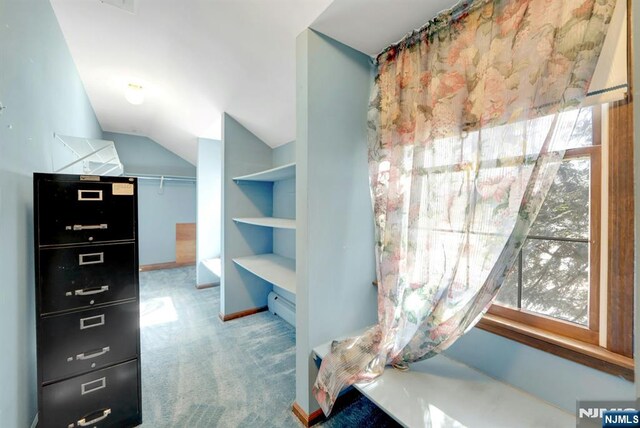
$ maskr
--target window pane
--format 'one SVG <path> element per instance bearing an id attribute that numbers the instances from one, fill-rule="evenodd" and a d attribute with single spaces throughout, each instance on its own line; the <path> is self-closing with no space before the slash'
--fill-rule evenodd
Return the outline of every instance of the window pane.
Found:
<path id="1" fill-rule="evenodd" d="M 586 108 L 581 110 L 571 136 L 571 143 L 568 147 L 583 147 L 593 145 L 593 115 L 592 108 Z"/>
<path id="2" fill-rule="evenodd" d="M 512 270 L 507 276 L 498 293 L 494 302 L 503 306 L 514 308 L 518 307 L 517 297 L 518 281 L 518 261 L 517 259 L 515 265 Z"/>
<path id="3" fill-rule="evenodd" d="M 535 236 L 589 239 L 590 174 L 590 158 L 578 158 L 565 160 L 560 167 L 550 190 L 530 231 L 529 236 Z"/>
<path id="4" fill-rule="evenodd" d="M 530 311 L 581 324 L 588 325 L 589 302 L 589 243 L 583 243 L 528 239 L 523 248 L 523 275 L 522 308 Z"/>

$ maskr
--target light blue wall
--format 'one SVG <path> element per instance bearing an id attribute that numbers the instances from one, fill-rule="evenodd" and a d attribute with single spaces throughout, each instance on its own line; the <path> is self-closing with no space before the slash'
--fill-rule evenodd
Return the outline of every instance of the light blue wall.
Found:
<path id="1" fill-rule="evenodd" d="M 295 155 L 295 140 L 277 147 L 272 150 L 272 163 L 273 167 L 281 166 L 292 163 L 296 162 Z"/>
<path id="2" fill-rule="evenodd" d="M 296 179 L 291 179 L 275 182 L 273 188 L 273 216 L 281 218 L 296 218 L 295 211 L 296 196 L 295 189 Z M 285 257 L 295 259 L 295 230 L 277 229 L 273 229 L 273 252 Z M 277 147 L 272 150 L 272 166 L 277 167 L 295 162 L 295 142 L 291 142 Z M 295 302 L 295 296 L 279 291 L 284 297 Z"/>
<path id="3" fill-rule="evenodd" d="M 52 156 L 61 146 L 54 141 L 53 133 L 101 139 L 101 131 L 49 2 L 45 0 L 27 0 L 15 1 L 1 0 L 0 5 L 0 102 L 7 108 L 0 113 L 0 270 L 2 277 L 0 284 L 0 341 L 2 348 L 0 359 L 0 426 L 8 428 L 26 428 L 31 425 L 37 409 L 36 384 L 33 237 L 32 172 L 51 172 Z"/>
<path id="4" fill-rule="evenodd" d="M 221 254 L 221 219 L 222 191 L 221 187 L 222 173 L 222 141 L 199 138 L 198 142 L 197 195 L 197 285 L 220 283 L 220 279 L 204 266 L 201 260 L 219 258 Z"/>
<path id="5" fill-rule="evenodd" d="M 175 248 L 176 238 L 175 229 L 177 223 L 196 223 L 196 182 L 184 182 L 165 180 L 160 188 L 160 179 L 140 179 L 138 202 L 139 206 L 139 249 L 140 265 L 146 265 L 171 262 L 176 260 Z M 113 141 L 124 168 L 125 174 L 158 176 L 196 177 L 196 167 L 184 160 L 147 137 L 108 132 L 103 132 L 103 139 Z"/>
<path id="6" fill-rule="evenodd" d="M 142 136 L 108 132 L 104 132 L 102 137 L 106 140 L 114 141 L 120 159 L 124 166 L 125 174 L 140 175 L 164 175 L 196 177 L 196 167 L 165 148 L 149 138 Z"/>
<path id="7" fill-rule="evenodd" d="M 273 217 L 295 219 L 296 217 L 295 213 L 296 195 L 295 190 L 296 186 L 296 179 L 291 179 L 275 182 L 273 186 Z M 282 256 L 293 259 L 295 258 L 295 230 L 281 229 L 276 229 L 273 229 L 273 252 Z"/>
<path id="8" fill-rule="evenodd" d="M 515 386 L 573 413 L 578 399 L 609 400 L 635 400 L 635 388 L 633 383 L 622 379 L 537 349 L 532 348 L 475 327 L 445 351 L 446 355 L 486 373 L 490 376 Z"/>
<path id="9" fill-rule="evenodd" d="M 315 365 L 311 359 L 311 348 L 376 322 L 376 290 L 370 283 L 375 277 L 373 216 L 368 181 L 366 114 L 372 78 L 369 57 L 316 32 L 307 29 L 297 39 L 297 87 L 296 186 L 297 200 L 296 269 L 297 285 L 296 308 L 296 401 L 308 414 L 319 408 L 310 392 L 316 373 Z"/>
<path id="10" fill-rule="evenodd" d="M 272 190 L 272 183 L 243 182 L 235 183 L 232 178 L 272 168 L 272 149 L 259 139 L 229 115 L 225 113 L 223 117 L 222 142 L 223 173 L 222 192 L 222 244 L 221 312 L 223 316 L 246 310 L 266 306 L 268 293 L 273 289 L 270 284 L 234 264 L 232 258 L 272 252 L 272 231 L 268 228 L 243 224 L 235 224 L 233 217 L 256 217 L 271 216 L 273 211 Z"/>
<path id="11" fill-rule="evenodd" d="M 153 180 L 139 179 L 138 205 L 139 225 L 139 256 L 141 265 L 146 265 L 176 261 L 176 223 L 196 223 L 196 182 L 182 182 L 165 180 L 161 189 L 159 180 Z"/>

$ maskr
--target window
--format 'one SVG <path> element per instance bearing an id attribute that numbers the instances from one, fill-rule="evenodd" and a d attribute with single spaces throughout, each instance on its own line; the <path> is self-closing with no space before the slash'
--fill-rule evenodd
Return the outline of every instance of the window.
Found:
<path id="1" fill-rule="evenodd" d="M 609 286 L 605 293 L 601 293 L 601 226 L 611 239 L 611 231 L 633 218 L 633 212 L 621 211 L 612 217 L 610 210 L 608 224 L 601 223 L 601 138 L 602 132 L 601 107 L 583 112 L 578 122 L 575 138 L 579 138 L 579 147 L 568 151 L 519 255 L 516 263 L 491 307 L 479 326 L 490 331 L 609 372 L 631 378 L 633 374 L 631 343 L 632 304 L 620 307 L 620 292 L 626 300 L 633 287 L 632 278 L 617 278 L 617 268 L 608 272 L 603 283 Z M 620 190 L 616 183 L 625 170 L 616 164 L 627 160 L 616 159 L 617 149 L 609 155 L 609 207 L 614 204 Z M 629 135 L 619 132 L 615 126 L 627 126 L 630 116 L 616 114 L 605 131 L 614 137 L 616 145 L 632 144 Z M 628 320 L 627 325 L 620 329 L 619 315 L 614 320 L 609 314 L 621 311 Z M 604 258 L 610 261 L 620 249 L 612 244 Z M 626 102 L 615 108 L 631 108 Z"/>
<path id="2" fill-rule="evenodd" d="M 568 150 L 514 267 L 496 299 L 496 304 L 503 308 L 493 308 L 492 312 L 511 318 L 535 324 L 545 329 L 593 343 L 598 342 L 600 230 L 598 220 L 600 216 L 600 126 L 596 116 L 590 108 L 582 113 L 576 126 L 575 138 L 580 139 L 579 145 L 584 147 Z M 538 316 L 538 321 L 526 314 Z"/>

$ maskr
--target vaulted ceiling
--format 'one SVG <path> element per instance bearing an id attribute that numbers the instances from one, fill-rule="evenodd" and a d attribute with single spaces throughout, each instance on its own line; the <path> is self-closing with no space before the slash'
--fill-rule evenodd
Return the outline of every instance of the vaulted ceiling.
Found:
<path id="1" fill-rule="evenodd" d="M 273 148 L 295 139 L 295 37 L 309 26 L 361 51 L 373 55 L 427 21 L 441 10 L 454 4 L 452 0 L 121 0 L 50 0 L 101 126 L 106 131 L 145 135 L 192 163 L 196 163 L 197 137 L 220 139 L 221 135 L 221 114 L 226 111 Z M 145 103 L 133 106 L 125 100 L 124 93 L 129 82 L 143 86 Z"/>

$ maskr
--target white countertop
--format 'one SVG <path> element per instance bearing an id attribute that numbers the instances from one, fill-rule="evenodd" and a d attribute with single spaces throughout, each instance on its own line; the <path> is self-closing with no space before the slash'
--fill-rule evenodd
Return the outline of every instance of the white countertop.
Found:
<path id="1" fill-rule="evenodd" d="M 411 365 L 409 371 L 404 372 L 388 367 L 382 375 L 373 382 L 353 385 L 362 393 L 384 411 L 405 427 L 449 427 L 526 428 L 575 427 L 575 416 L 515 387 L 494 379 L 466 365 L 441 355 Z M 326 343 L 313 349 L 315 354 L 322 357 L 329 351 L 330 344 Z"/>

